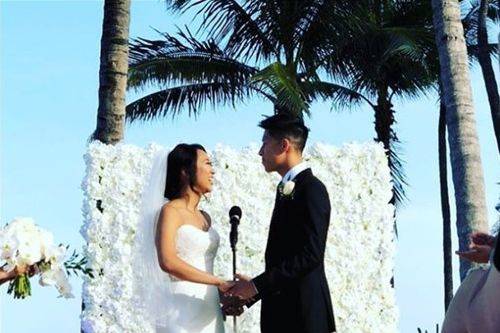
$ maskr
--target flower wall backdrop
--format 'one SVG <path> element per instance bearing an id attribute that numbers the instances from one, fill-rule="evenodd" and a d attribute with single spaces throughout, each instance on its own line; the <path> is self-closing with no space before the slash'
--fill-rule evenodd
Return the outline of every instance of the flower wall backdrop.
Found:
<path id="1" fill-rule="evenodd" d="M 393 275 L 395 250 L 394 221 L 394 207 L 388 203 L 391 197 L 391 179 L 382 145 L 370 142 L 365 144 L 347 144 L 340 148 L 317 143 L 305 151 L 305 158 L 316 176 L 325 183 L 330 195 L 332 210 L 325 263 L 337 325 L 339 332 L 397 332 L 398 316 L 394 290 L 389 283 Z M 138 300 L 134 298 L 134 257 L 132 253 L 135 231 L 139 218 L 142 189 L 155 152 L 161 147 L 154 144 L 144 149 L 129 145 L 108 146 L 100 143 L 91 143 L 85 157 L 87 168 L 82 186 L 84 194 L 82 234 L 87 242 L 85 250 L 91 268 L 97 273 L 95 279 L 85 278 L 83 292 L 85 310 L 82 315 L 82 326 L 85 332 L 154 332 L 153 328 L 145 325 L 136 309 Z M 264 268 L 264 253 L 276 187 L 280 179 L 279 175 L 266 173 L 260 163 L 257 145 L 237 151 L 221 144 L 211 154 L 216 174 L 213 192 L 202 203 L 202 208 L 211 214 L 213 226 L 222 237 L 216 263 L 216 274 L 230 278 L 232 257 L 229 242 L 228 210 L 234 205 L 241 206 L 243 214 L 239 230 L 238 253 L 238 272 L 252 276 L 259 274 Z M 239 332 L 259 332 L 259 302 L 239 318 Z"/>

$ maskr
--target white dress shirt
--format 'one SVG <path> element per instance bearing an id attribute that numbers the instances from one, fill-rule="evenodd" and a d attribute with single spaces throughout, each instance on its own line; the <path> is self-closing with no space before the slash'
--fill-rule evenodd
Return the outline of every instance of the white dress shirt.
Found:
<path id="1" fill-rule="evenodd" d="M 305 162 L 301 162 L 290 169 L 284 176 L 281 181 L 281 183 L 285 184 L 285 183 L 294 179 L 300 173 L 308 168 L 307 164 Z"/>

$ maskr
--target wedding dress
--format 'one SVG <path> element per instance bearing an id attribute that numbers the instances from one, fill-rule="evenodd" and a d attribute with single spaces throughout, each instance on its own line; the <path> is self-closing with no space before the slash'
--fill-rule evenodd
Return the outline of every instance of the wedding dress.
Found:
<path id="1" fill-rule="evenodd" d="M 156 227 L 160 211 L 165 202 L 164 193 L 168 152 L 161 148 L 154 155 L 149 177 L 144 185 L 139 223 L 136 231 L 134 255 L 136 264 L 135 275 L 135 290 L 137 302 L 137 309 L 143 318 L 145 326 L 151 327 L 151 331 L 158 333 L 224 333 L 224 326 L 217 287 L 181 280 L 165 272 L 160 268 L 155 245 Z M 178 228 L 176 238 L 176 248 L 178 257 L 196 268 L 213 274 L 214 262 L 218 249 L 220 238 L 218 232 L 211 226 L 206 232 L 191 224 L 183 224 Z"/>
<path id="2" fill-rule="evenodd" d="M 169 327 L 157 331 L 164 333 L 193 333 L 197 332 L 202 333 L 219 333 L 224 332 L 224 324 L 219 303 L 219 296 L 217 287 L 180 280 L 170 275 L 171 283 L 173 304 L 178 308 L 178 315 L 175 321 L 171 322 Z M 206 232 L 190 224 L 185 224 L 180 226 L 177 232 L 176 244 L 179 258 L 191 265 L 199 269 L 213 274 L 214 261 L 217 251 L 219 243 L 219 235 L 211 226 Z"/>
<path id="3" fill-rule="evenodd" d="M 500 332 L 500 272 L 494 265 L 492 259 L 495 251 L 492 251 L 490 258 L 490 267 L 487 269 L 476 269 L 471 271 L 464 280 L 457 291 L 452 300 L 447 311 L 443 325 L 442 333 L 496 333 Z"/>

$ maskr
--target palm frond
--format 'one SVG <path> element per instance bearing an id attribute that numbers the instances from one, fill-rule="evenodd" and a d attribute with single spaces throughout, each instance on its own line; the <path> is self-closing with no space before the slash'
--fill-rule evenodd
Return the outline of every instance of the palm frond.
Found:
<path id="1" fill-rule="evenodd" d="M 388 160 L 391 176 L 393 182 L 393 186 L 394 202 L 398 207 L 402 205 L 407 199 L 405 189 L 408 185 L 404 167 L 405 162 L 402 157 L 402 151 L 401 144 L 394 131 L 391 132 L 393 136 L 391 140 L 389 153 Z"/>
<path id="2" fill-rule="evenodd" d="M 328 10 L 331 4 L 326 0 L 319 0 L 317 1 L 304 1 L 301 3 L 302 7 L 300 10 L 302 14 L 298 19 L 296 24 L 294 28 L 294 36 L 293 40 L 296 42 L 303 40 L 304 36 L 312 29 L 314 29 L 316 24 L 323 23 L 320 17 L 322 13 L 322 10 Z"/>
<path id="3" fill-rule="evenodd" d="M 294 76 L 283 64 L 276 62 L 266 67 L 251 77 L 251 84 L 261 87 L 262 90 L 271 92 L 276 98 L 277 106 L 287 108 L 298 115 L 304 113 L 309 114 L 309 107 L 304 94 L 301 90 L 296 78 Z"/>
<path id="4" fill-rule="evenodd" d="M 246 65 L 226 55 L 213 40 L 199 41 L 188 32 L 184 33 L 180 32 L 179 38 L 163 33 L 165 40 L 155 41 L 143 39 L 136 39 L 131 47 L 128 87 L 133 89 L 144 88 L 150 85 L 159 85 L 164 86 L 174 84 L 180 84 L 210 82 L 228 82 L 233 85 L 240 85 L 247 81 L 257 70 L 256 68 Z"/>
<path id="5" fill-rule="evenodd" d="M 477 60 L 479 50 L 478 45 L 467 45 L 467 49 L 468 55 L 471 59 L 469 60 L 472 62 L 476 60 Z M 496 43 L 492 43 L 488 44 L 488 52 L 493 58 L 497 59 L 498 57 L 498 44 Z"/>
<path id="6" fill-rule="evenodd" d="M 304 72 L 313 72 L 322 65 L 324 59 L 343 39 L 347 37 L 348 33 L 344 26 L 345 20 L 355 20 L 348 9 L 347 11 L 343 2 L 335 0 L 313 1 L 305 12 L 304 17 L 299 21 L 297 25 L 293 42 L 296 48 L 296 58 L 301 67 Z"/>
<path id="7" fill-rule="evenodd" d="M 391 27 L 385 28 L 381 32 L 387 40 L 387 43 L 383 55 L 383 59 L 387 59 L 394 56 L 403 56 L 409 58 L 414 61 L 419 61 L 424 57 L 428 47 L 434 43 L 434 36 L 431 30 L 423 28 L 392 27 Z"/>
<path id="8" fill-rule="evenodd" d="M 249 8 L 252 8 L 252 12 L 257 13 L 255 20 L 270 42 L 276 51 L 275 61 L 286 62 L 281 58 L 283 55 L 286 47 L 292 46 L 292 35 L 293 29 L 290 28 L 294 19 L 290 14 L 286 12 L 285 7 L 288 1 L 273 0 L 269 1 L 255 0 L 248 0 Z M 292 0 L 289 2 L 296 2 Z"/>
<path id="9" fill-rule="evenodd" d="M 197 116 L 199 112 L 209 106 L 214 108 L 218 105 L 225 105 L 229 104 L 235 106 L 235 102 L 241 102 L 250 96 L 252 90 L 245 86 L 235 86 L 225 83 L 215 82 L 217 83 L 203 83 L 180 86 L 167 89 L 147 95 L 132 103 L 126 107 L 126 119 L 131 122 L 138 120 L 146 121 L 169 115 L 174 117 L 180 114 L 183 110 L 187 109 L 189 116 L 193 115 Z"/>
<path id="10" fill-rule="evenodd" d="M 384 27 L 399 27 L 427 29 L 431 28 L 433 26 L 432 15 L 432 7 L 430 1 L 422 0 L 398 0 L 392 1 L 390 5 L 384 8 L 383 15 Z"/>
<path id="11" fill-rule="evenodd" d="M 268 59 L 277 53 L 273 45 L 254 17 L 258 12 L 258 2 L 246 1 L 244 5 L 235 0 L 199 0 L 193 1 L 185 0 L 183 1 L 173 1 L 173 8 L 183 11 L 191 9 L 196 9 L 197 11 L 194 17 L 200 16 L 201 20 L 198 31 L 205 33 L 209 37 L 219 41 L 227 39 L 226 48 L 227 53 L 236 58 L 250 59 L 251 57 Z"/>
<path id="12" fill-rule="evenodd" d="M 433 42 L 422 32 L 423 37 L 418 40 L 410 38 L 410 31 L 402 28 L 390 28 L 380 29 L 376 28 L 358 35 L 355 39 L 338 47 L 334 53 L 327 59 L 326 66 L 330 78 L 338 80 L 353 90 L 361 92 L 367 96 L 376 97 L 378 88 L 381 84 L 389 86 L 399 95 L 413 95 L 417 92 L 422 92 L 432 85 L 437 75 L 434 71 L 432 64 L 426 55 Z"/>
<path id="13" fill-rule="evenodd" d="M 383 143 L 385 149 L 391 176 L 393 189 L 393 197 L 391 201 L 398 207 L 406 201 L 405 188 L 408 184 L 406 178 L 404 170 L 404 161 L 402 157 L 402 151 L 399 139 L 393 127 L 396 122 L 392 105 L 388 108 L 378 105 L 374 107 L 375 115 L 375 126 L 377 135 L 375 141 Z"/>
<path id="14" fill-rule="evenodd" d="M 223 56 L 225 55 L 223 51 L 213 39 L 209 39 L 205 41 L 200 41 L 196 39 L 188 28 L 184 30 L 179 29 L 177 33 L 177 37 L 170 34 L 157 31 L 159 34 L 163 36 L 164 40 L 151 40 L 143 38 L 135 38 L 130 45 L 129 56 L 131 66 L 132 64 L 146 60 L 173 54 L 190 52 L 197 53 L 202 53 L 214 56 Z"/>
<path id="15" fill-rule="evenodd" d="M 180 11 L 184 10 L 192 5 L 193 2 L 197 2 L 199 0 L 165 0 L 165 2 L 168 8 L 174 11 Z"/>
<path id="16" fill-rule="evenodd" d="M 363 101 L 365 101 L 370 104 L 372 103 L 362 95 L 353 90 L 338 84 L 316 80 L 312 80 L 308 81 L 300 82 L 301 89 L 308 100 L 315 101 L 319 100 L 328 101 L 332 101 L 332 109 L 336 106 L 343 108 L 349 107 L 351 108 L 357 105 Z"/>
<path id="17" fill-rule="evenodd" d="M 248 81 L 251 76 L 258 71 L 257 69 L 238 62 L 232 59 L 200 53 L 185 52 L 156 58 L 135 63 L 129 67 L 129 76 L 128 87 L 137 89 L 145 87 L 149 85 L 158 85 L 163 86 L 173 84 L 181 84 L 199 82 L 227 82 L 238 85 Z"/>
<path id="18" fill-rule="evenodd" d="M 473 0 L 471 1 L 462 1 L 461 4 L 462 17 L 461 19 L 464 30 L 464 35 L 466 39 L 466 43 L 469 45 L 473 45 L 477 44 L 477 33 L 479 21 L 480 0 Z M 498 25 L 500 18 L 500 8 L 499 4 L 495 1 L 489 1 L 486 25 L 490 29 L 494 31 Z"/>

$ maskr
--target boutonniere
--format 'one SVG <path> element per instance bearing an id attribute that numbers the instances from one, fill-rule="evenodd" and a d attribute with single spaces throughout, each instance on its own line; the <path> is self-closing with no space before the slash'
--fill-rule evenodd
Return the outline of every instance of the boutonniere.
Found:
<path id="1" fill-rule="evenodd" d="M 280 198 L 294 199 L 293 198 L 295 186 L 295 182 L 293 181 L 288 181 L 285 183 L 280 183 L 279 188 L 279 190 Z"/>

